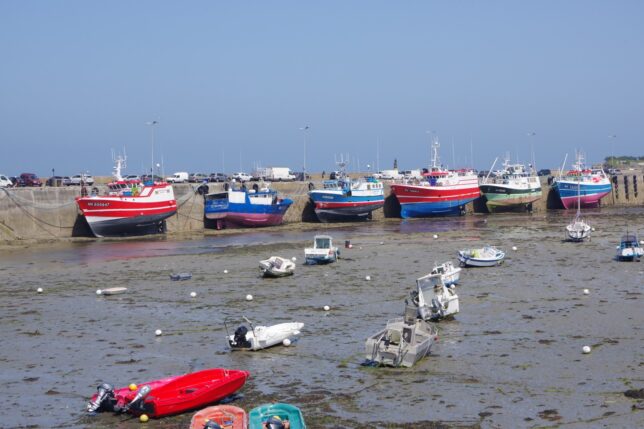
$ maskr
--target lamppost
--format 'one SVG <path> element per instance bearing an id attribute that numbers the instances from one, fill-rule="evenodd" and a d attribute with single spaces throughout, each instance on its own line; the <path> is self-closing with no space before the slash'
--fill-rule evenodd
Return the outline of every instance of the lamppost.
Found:
<path id="1" fill-rule="evenodd" d="M 303 149 L 304 149 L 303 154 L 304 154 L 303 161 L 303 180 L 306 180 L 306 155 L 307 137 L 307 133 L 310 127 L 308 125 L 299 129 L 303 131 L 304 146 Z"/>
<path id="2" fill-rule="evenodd" d="M 151 175 L 154 176 L 154 153 L 155 133 L 154 129 L 158 122 L 159 121 L 154 120 L 153 121 L 147 122 L 146 125 L 149 125 L 151 128 Z"/>
<path id="3" fill-rule="evenodd" d="M 611 168 L 615 169 L 615 165 L 614 146 L 614 142 L 617 137 L 616 135 L 613 134 L 608 136 L 608 137 L 611 141 Z"/>

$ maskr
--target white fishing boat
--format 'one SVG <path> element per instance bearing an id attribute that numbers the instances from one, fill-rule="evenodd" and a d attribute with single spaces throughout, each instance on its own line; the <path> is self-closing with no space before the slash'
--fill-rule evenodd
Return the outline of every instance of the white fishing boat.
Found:
<path id="1" fill-rule="evenodd" d="M 251 321 L 244 317 L 246 324 L 242 324 L 236 329 L 232 335 L 229 335 L 226 323 L 225 323 L 227 334 L 227 340 L 232 350 L 248 350 L 255 351 L 281 344 L 287 345 L 293 341 L 292 338 L 300 334 L 301 330 L 305 324 L 297 322 L 283 323 L 270 326 L 255 326 Z"/>
<path id="2" fill-rule="evenodd" d="M 435 321 L 453 316 L 459 312 L 459 299 L 454 288 L 448 288 L 443 281 L 440 274 L 429 274 L 416 280 L 417 285 L 417 289 L 411 293 L 412 302 L 418 307 L 418 315 L 421 319 Z"/>
<path id="3" fill-rule="evenodd" d="M 457 284 L 460 278 L 461 268 L 454 265 L 450 260 L 441 264 L 435 264 L 430 273 L 430 274 L 435 275 L 440 275 L 442 280 L 444 284 L 448 287 L 452 285 Z"/>
<path id="4" fill-rule="evenodd" d="M 305 248 L 305 260 L 307 264 L 324 264 L 334 262 L 338 259 L 340 253 L 338 248 L 333 246 L 333 238 L 327 235 L 316 235 L 314 239 L 314 246 L 311 248 Z"/>
<path id="5" fill-rule="evenodd" d="M 577 209 L 576 216 L 570 224 L 566 226 L 567 240 L 575 242 L 581 242 L 585 240 L 590 238 L 592 229 L 590 225 L 584 221 L 584 220 L 581 216 L 581 206 L 580 197 L 581 193 L 580 188 L 580 182 L 578 182 L 577 197 L 578 198 L 577 205 Z"/>
<path id="6" fill-rule="evenodd" d="M 502 251 L 491 246 L 486 246 L 482 248 L 465 249 L 458 252 L 458 257 L 461 265 L 467 267 L 467 266 L 476 267 L 484 267 L 493 266 L 501 264 L 505 256 L 505 252 Z"/>
<path id="7" fill-rule="evenodd" d="M 617 259 L 621 261 L 639 261 L 642 256 L 644 256 L 644 249 L 641 247 L 636 234 L 630 234 L 628 233 L 622 237 L 619 246 L 617 246 Z"/>
<path id="8" fill-rule="evenodd" d="M 293 275 L 296 267 L 295 263 L 288 259 L 277 256 L 273 256 L 267 259 L 259 261 L 259 266 L 260 274 L 265 277 L 282 277 L 290 275 Z"/>
<path id="9" fill-rule="evenodd" d="M 367 339 L 365 345 L 366 364 L 377 366 L 410 367 L 430 353 L 430 349 L 437 337 L 437 330 L 427 322 L 417 318 L 417 308 L 413 306 L 406 306 L 404 317 L 392 319 L 387 322 L 385 329 L 381 330 Z"/>

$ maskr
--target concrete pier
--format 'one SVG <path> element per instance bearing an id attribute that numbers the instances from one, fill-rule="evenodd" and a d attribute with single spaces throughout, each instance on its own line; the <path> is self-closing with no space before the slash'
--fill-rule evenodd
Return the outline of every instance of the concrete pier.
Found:
<path id="1" fill-rule="evenodd" d="M 74 198 L 81 194 L 81 187 L 43 187 L 39 188 L 0 188 L 0 241 L 10 245 L 21 241 L 59 239 L 77 237 L 92 237 L 84 218 L 80 215 Z M 204 230 L 203 197 L 196 192 L 197 184 L 181 184 L 173 186 L 179 208 L 178 213 L 167 221 L 168 233 L 199 232 Z M 601 206 L 644 206 L 644 176 L 640 171 L 635 174 L 626 174 L 612 177 L 613 191 L 601 200 Z M 316 222 L 313 206 L 308 197 L 308 182 L 273 183 L 273 188 L 295 201 L 284 218 L 284 223 Z M 384 208 L 373 213 L 373 221 L 400 217 L 400 206 L 386 183 L 385 190 L 386 199 Z M 533 211 L 538 212 L 562 208 L 558 199 L 549 187 L 547 178 L 542 178 L 543 197 L 533 204 Z M 486 213 L 485 204 L 480 198 L 467 206 L 468 213 Z M 211 192 L 223 189 L 223 184 L 212 182 L 209 186 Z M 106 188 L 102 185 L 97 185 L 101 194 Z M 320 187 L 320 180 L 314 180 L 315 185 Z"/>

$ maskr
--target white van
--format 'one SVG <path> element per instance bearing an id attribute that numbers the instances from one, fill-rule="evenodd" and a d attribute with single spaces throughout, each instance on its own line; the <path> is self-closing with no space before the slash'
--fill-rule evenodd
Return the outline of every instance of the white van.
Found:
<path id="1" fill-rule="evenodd" d="M 6 176 L 4 175 L 0 175 L 0 188 L 8 187 L 12 187 L 13 185 L 12 181 Z"/>
<path id="2" fill-rule="evenodd" d="M 274 181 L 295 181 L 296 177 L 289 168 L 285 167 L 270 167 L 268 173 L 268 179 Z"/>
<path id="3" fill-rule="evenodd" d="M 167 182 L 172 183 L 183 183 L 188 182 L 189 178 L 189 176 L 188 172 L 176 172 L 171 176 L 167 178 L 166 179 Z"/>

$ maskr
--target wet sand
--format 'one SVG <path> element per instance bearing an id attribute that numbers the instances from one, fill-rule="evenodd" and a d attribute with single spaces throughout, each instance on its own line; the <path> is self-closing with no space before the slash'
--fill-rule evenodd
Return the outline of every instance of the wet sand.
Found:
<path id="1" fill-rule="evenodd" d="M 563 228 L 573 214 L 501 215 L 344 225 L 260 230 L 217 235 L 110 241 L 79 241 L 0 249 L 0 287 L 2 391 L 5 402 L 1 427 L 64 428 L 139 428 L 138 420 L 108 414 L 85 416 L 84 404 L 102 380 L 120 386 L 210 367 L 240 368 L 252 373 L 236 404 L 248 410 L 265 402 L 288 402 L 300 407 L 310 428 L 433 427 L 568 427 L 644 427 L 643 401 L 626 397 L 623 391 L 644 388 L 644 346 L 642 296 L 644 285 L 644 263 L 614 262 L 615 246 L 627 227 L 644 233 L 643 208 L 592 211 L 586 218 L 596 229 L 591 243 L 562 243 Z M 485 244 L 498 245 L 508 253 L 505 264 L 494 268 L 464 269 L 458 290 L 462 312 L 452 321 L 439 323 L 440 341 L 433 346 L 431 355 L 410 369 L 361 368 L 365 338 L 383 327 L 388 318 L 399 316 L 416 278 L 427 273 L 435 261 L 456 260 L 457 249 Z M 306 324 L 296 345 L 251 353 L 228 352 L 223 324 L 226 318 L 240 319 L 242 315 L 265 325 L 295 320 Z M 340 262 L 326 266 L 303 266 L 303 250 L 317 230 L 330 233 L 339 246 L 350 238 L 355 248 L 342 250 Z M 280 279 L 259 279 L 257 261 L 272 255 L 298 258 L 296 276 Z M 187 428 L 190 413 L 146 423 L 148 428 Z M 126 285 L 128 294 L 109 297 L 95 295 L 95 290 Z M 191 281 L 172 282 L 167 274 L 188 271 L 194 273 Z M 589 355 L 580 353 L 584 344 L 593 347 Z M 155 338 L 154 330 L 162 329 L 165 335 Z M 255 297 L 250 303 L 243 298 L 250 293 Z"/>

